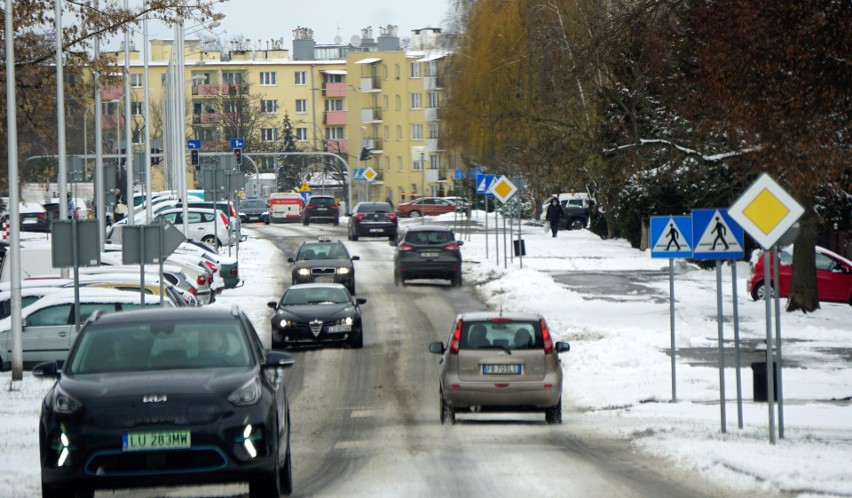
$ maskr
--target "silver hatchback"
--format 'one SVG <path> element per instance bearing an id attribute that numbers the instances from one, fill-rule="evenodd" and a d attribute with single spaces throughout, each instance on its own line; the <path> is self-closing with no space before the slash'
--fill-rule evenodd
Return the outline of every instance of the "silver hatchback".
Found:
<path id="1" fill-rule="evenodd" d="M 458 411 L 544 412 L 546 423 L 557 424 L 562 422 L 562 371 L 558 354 L 569 351 L 570 345 L 566 342 L 554 343 L 544 318 L 537 314 L 477 312 L 461 314 L 457 317 L 446 346 L 441 341 L 429 344 L 429 352 L 441 355 L 439 379 L 441 411 L 440 418 L 442 423 L 455 423 L 455 416 Z"/>

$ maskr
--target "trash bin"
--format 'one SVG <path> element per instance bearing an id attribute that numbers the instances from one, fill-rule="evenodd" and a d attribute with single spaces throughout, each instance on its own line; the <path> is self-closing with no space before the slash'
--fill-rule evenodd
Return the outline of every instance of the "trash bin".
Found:
<path id="1" fill-rule="evenodd" d="M 752 362 L 751 366 L 753 374 L 753 400 L 756 402 L 768 402 L 767 373 L 767 366 L 766 362 Z M 778 401 L 778 388 L 777 363 L 773 363 L 773 386 L 774 400 Z"/>
<path id="2" fill-rule="evenodd" d="M 522 238 L 518 240 L 513 240 L 513 246 L 514 256 L 526 256 L 525 246 L 525 242 Z"/>

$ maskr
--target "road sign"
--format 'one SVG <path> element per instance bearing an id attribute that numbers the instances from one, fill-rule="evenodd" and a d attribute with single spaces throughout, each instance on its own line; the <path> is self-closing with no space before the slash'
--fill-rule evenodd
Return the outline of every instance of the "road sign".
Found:
<path id="1" fill-rule="evenodd" d="M 371 182 L 378 176 L 378 174 L 375 170 L 370 167 L 367 167 L 362 174 L 364 180 Z"/>
<path id="2" fill-rule="evenodd" d="M 97 220 L 61 220 L 53 221 L 51 225 L 52 241 L 51 245 L 52 253 L 52 268 L 58 268 L 100 266 L 100 245 L 91 242 L 98 240 L 99 229 Z M 77 260 L 73 259 L 74 253 L 71 249 L 75 243 Z M 76 240 L 74 240 L 74 224 L 76 224 Z"/>
<path id="3" fill-rule="evenodd" d="M 363 177 L 366 168 L 354 168 L 353 171 L 353 180 L 365 180 L 364 175 Z"/>
<path id="4" fill-rule="evenodd" d="M 692 225 L 693 221 L 691 216 L 656 216 L 650 218 L 651 254 L 652 258 L 689 258 L 693 257 L 692 242 L 693 235 Z"/>
<path id="5" fill-rule="evenodd" d="M 458 168 L 454 170 L 454 179 L 457 180 L 461 180 L 465 178 L 465 173 L 463 169 Z"/>
<path id="6" fill-rule="evenodd" d="M 240 148 L 240 149 L 244 148 L 244 139 L 240 138 L 232 138 L 231 141 L 231 148 Z"/>
<path id="7" fill-rule="evenodd" d="M 304 202 L 306 203 L 311 196 L 313 195 L 311 191 L 307 190 L 308 191 L 302 191 L 298 192 Z"/>
<path id="8" fill-rule="evenodd" d="M 700 260 L 739 259 L 744 255 L 744 233 L 742 228 L 730 217 L 725 209 L 697 209 L 692 211 L 693 231 L 692 247 L 693 251 L 693 259 Z"/>
<path id="9" fill-rule="evenodd" d="M 772 247 L 796 222 L 804 212 L 804 208 L 765 172 L 751 185 L 729 209 L 730 216 L 765 249 Z"/>
<path id="10" fill-rule="evenodd" d="M 303 181 L 298 189 L 299 192 L 310 192 L 311 190 L 310 186 L 309 185 L 306 181 Z"/>
<path id="11" fill-rule="evenodd" d="M 492 194 L 503 203 L 507 202 L 517 191 L 519 189 L 505 176 L 498 176 L 489 189 Z"/>
<path id="12" fill-rule="evenodd" d="M 199 140 L 187 140 L 187 149 L 194 150 L 199 150 L 201 147 L 201 141 Z"/>
<path id="13" fill-rule="evenodd" d="M 490 188 L 495 179 L 496 175 L 490 174 L 481 174 L 475 177 L 477 186 L 476 191 L 477 194 L 483 194 L 488 196 L 492 196 L 494 195 L 490 192 Z"/>
<path id="14" fill-rule="evenodd" d="M 246 192 L 244 191 L 240 191 L 238 194 L 240 200 L 243 201 L 247 200 L 248 197 Z"/>
<path id="15" fill-rule="evenodd" d="M 122 264 L 145 264 L 158 263 L 172 254 L 177 247 L 185 240 L 183 233 L 172 224 L 164 221 L 164 224 L 136 225 L 126 225 L 122 231 Z M 144 260 L 140 257 L 144 255 Z M 142 247 L 144 243 L 144 251 Z"/>
<path id="16" fill-rule="evenodd" d="M 484 169 L 480 167 L 473 167 L 475 168 L 471 168 L 471 177 L 474 178 L 484 173 Z"/>

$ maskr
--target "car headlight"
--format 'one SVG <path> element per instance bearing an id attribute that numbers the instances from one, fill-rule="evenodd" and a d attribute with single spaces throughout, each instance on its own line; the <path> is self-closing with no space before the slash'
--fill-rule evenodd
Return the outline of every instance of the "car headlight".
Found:
<path id="1" fill-rule="evenodd" d="M 310 275 L 311 271 L 309 268 L 301 268 L 297 270 L 296 273 L 301 276 L 306 276 Z"/>
<path id="2" fill-rule="evenodd" d="M 54 410 L 58 413 L 65 414 L 71 414 L 76 412 L 82 408 L 82 403 L 75 398 L 64 391 L 57 385 L 53 393 L 53 398 L 52 402 Z"/>
<path id="3" fill-rule="evenodd" d="M 296 325 L 296 321 L 294 320 L 289 319 L 285 318 L 281 318 L 279 324 L 279 328 L 284 328 L 293 327 Z"/>
<path id="4" fill-rule="evenodd" d="M 349 267 L 341 267 L 337 269 L 337 273 L 343 275 L 349 274 L 351 270 L 350 269 Z"/>
<path id="5" fill-rule="evenodd" d="M 348 316 L 346 317 L 341 318 L 336 322 L 340 325 L 352 325 L 354 321 L 352 317 Z"/>
<path id="6" fill-rule="evenodd" d="M 261 388 L 260 379 L 256 377 L 228 396 L 227 400 L 231 403 L 237 406 L 245 406 L 252 405 L 258 402 L 261 396 Z"/>

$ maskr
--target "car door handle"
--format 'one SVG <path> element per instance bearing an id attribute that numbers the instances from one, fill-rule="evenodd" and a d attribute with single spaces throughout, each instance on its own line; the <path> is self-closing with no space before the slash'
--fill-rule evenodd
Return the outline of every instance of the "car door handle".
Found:
<path id="1" fill-rule="evenodd" d="M 64 332 L 59 332 L 59 336 L 62 337 L 66 337 L 68 335 L 67 332 L 66 332 L 62 331 Z"/>

